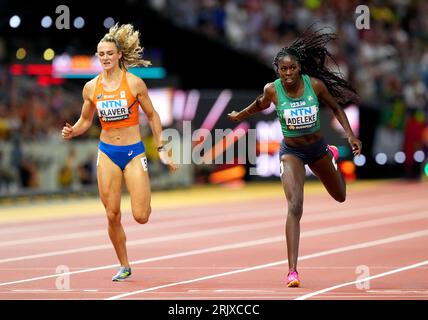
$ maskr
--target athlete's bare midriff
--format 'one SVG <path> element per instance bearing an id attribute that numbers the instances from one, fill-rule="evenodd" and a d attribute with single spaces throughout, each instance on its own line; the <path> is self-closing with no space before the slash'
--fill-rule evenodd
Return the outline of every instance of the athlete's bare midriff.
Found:
<path id="1" fill-rule="evenodd" d="M 129 145 L 137 143 L 141 141 L 141 137 L 139 127 L 139 125 L 132 126 L 119 128 L 113 128 L 106 130 L 101 130 L 100 140 L 105 143 L 115 145 L 122 146 Z"/>
<path id="2" fill-rule="evenodd" d="M 312 144 L 321 139 L 322 136 L 320 131 L 317 131 L 317 132 L 307 135 L 296 137 L 285 137 L 285 144 L 291 147 L 299 147 Z"/>

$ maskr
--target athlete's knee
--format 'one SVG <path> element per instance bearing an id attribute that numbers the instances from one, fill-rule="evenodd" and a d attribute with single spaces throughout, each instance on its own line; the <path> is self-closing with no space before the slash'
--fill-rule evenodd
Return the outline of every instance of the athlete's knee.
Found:
<path id="1" fill-rule="evenodd" d="M 116 209 L 106 209 L 107 217 L 109 224 L 115 225 L 116 224 L 120 224 L 121 219 L 121 215 L 120 210 Z"/>
<path id="2" fill-rule="evenodd" d="M 140 224 L 145 224 L 149 221 L 149 217 L 147 216 L 135 216 L 134 218 L 136 222 L 138 222 Z"/>
<path id="3" fill-rule="evenodd" d="M 299 218 L 302 216 L 303 210 L 303 200 L 296 198 L 289 200 L 288 203 L 288 214 Z"/>
<path id="4" fill-rule="evenodd" d="M 150 215 L 151 211 L 151 207 L 150 206 L 146 209 L 139 210 L 138 212 L 133 211 L 134 215 L 133 213 L 134 218 L 138 223 L 142 224 L 146 224 L 149 220 Z"/>

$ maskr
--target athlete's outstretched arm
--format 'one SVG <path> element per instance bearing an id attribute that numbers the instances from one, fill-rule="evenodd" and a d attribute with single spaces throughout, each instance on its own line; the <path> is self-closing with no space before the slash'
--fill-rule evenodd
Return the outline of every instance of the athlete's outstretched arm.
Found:
<path id="1" fill-rule="evenodd" d="M 81 114 L 77 122 L 72 126 L 68 123 L 63 127 L 62 131 L 62 135 L 64 139 L 70 139 L 74 137 L 82 134 L 88 130 L 91 127 L 95 111 L 95 107 L 91 100 L 90 93 L 90 84 L 88 81 L 85 85 L 82 91 L 83 103 Z"/>
<path id="2" fill-rule="evenodd" d="M 234 111 L 228 114 L 228 118 L 233 121 L 241 121 L 248 117 L 265 109 L 269 107 L 272 102 L 274 102 L 275 90 L 273 83 L 267 83 L 264 88 L 263 94 L 258 96 L 248 107 L 238 112 Z"/>
<path id="3" fill-rule="evenodd" d="M 344 129 L 346 134 L 348 138 L 348 142 L 352 149 L 353 155 L 360 155 L 362 148 L 362 143 L 355 135 L 349 123 L 349 121 L 343 109 L 336 101 L 330 93 L 327 88 L 325 84 L 320 80 L 312 77 L 311 81 L 319 99 L 332 110 L 336 118 Z"/>
<path id="4" fill-rule="evenodd" d="M 148 94 L 148 90 L 146 85 L 142 79 L 139 78 L 134 81 L 136 87 L 137 93 L 137 98 L 141 106 L 147 117 L 154 137 L 158 148 L 163 146 L 162 135 L 162 128 L 160 118 L 157 112 L 154 108 L 150 98 Z M 168 156 L 165 150 L 158 150 L 161 161 L 165 164 L 168 165 L 171 170 L 176 171 L 177 167 Z"/>

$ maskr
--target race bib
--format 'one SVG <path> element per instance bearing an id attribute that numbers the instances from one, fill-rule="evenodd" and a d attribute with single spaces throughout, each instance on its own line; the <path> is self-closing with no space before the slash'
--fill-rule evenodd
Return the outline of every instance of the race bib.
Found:
<path id="1" fill-rule="evenodd" d="M 284 119 L 289 130 L 294 130 L 310 128 L 316 126 L 317 120 L 318 106 L 309 106 L 311 107 L 306 107 L 287 109 L 284 110 L 283 115 Z"/>
<path id="2" fill-rule="evenodd" d="M 148 164 L 147 159 L 144 155 L 141 159 L 140 157 L 141 164 L 142 162 L 143 170 L 146 171 L 148 170 Z"/>
<path id="3" fill-rule="evenodd" d="M 97 101 L 96 104 L 97 109 L 99 118 L 103 121 L 108 122 L 113 121 L 117 121 L 129 118 L 129 112 L 127 104 L 127 99 L 118 99 L 114 100 Z"/>

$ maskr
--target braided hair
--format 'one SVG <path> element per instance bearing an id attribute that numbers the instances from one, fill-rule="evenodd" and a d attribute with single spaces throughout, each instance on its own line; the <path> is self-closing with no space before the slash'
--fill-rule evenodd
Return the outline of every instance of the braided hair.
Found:
<path id="1" fill-rule="evenodd" d="M 337 64 L 331 54 L 325 47 L 329 41 L 337 39 L 337 35 L 333 33 L 326 33 L 321 29 L 311 33 L 311 26 L 297 39 L 289 46 L 281 49 L 274 58 L 273 64 L 277 73 L 278 71 L 278 65 L 282 58 L 286 56 L 291 56 L 297 60 L 301 67 L 301 73 L 317 78 L 323 81 L 330 93 L 337 101 L 342 106 L 352 103 L 358 103 L 359 97 L 355 89 L 345 80 L 341 77 L 341 73 L 330 70 L 324 65 L 327 58 L 331 59 L 337 67 Z"/>

